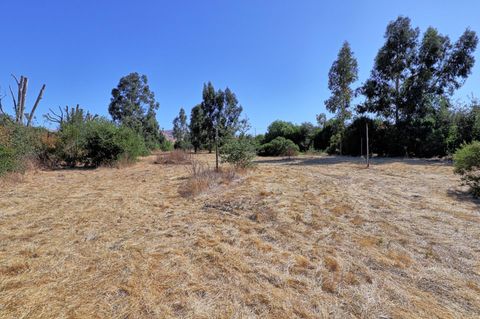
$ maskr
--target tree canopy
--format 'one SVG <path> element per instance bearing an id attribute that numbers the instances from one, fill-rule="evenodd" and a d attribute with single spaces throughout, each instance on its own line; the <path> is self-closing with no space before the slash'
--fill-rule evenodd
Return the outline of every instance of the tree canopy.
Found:
<path id="1" fill-rule="evenodd" d="M 165 140 L 160 131 L 156 116 L 156 112 L 159 108 L 159 104 L 155 99 L 154 93 L 149 88 L 147 76 L 135 72 L 121 78 L 116 88 L 111 91 L 112 97 L 108 109 L 110 114 L 115 122 L 131 128 L 144 137 L 146 144 L 149 148 L 158 148 L 160 144 Z"/>
<path id="2" fill-rule="evenodd" d="M 389 23 L 384 36 L 385 42 L 377 54 L 371 76 L 360 89 L 366 99 L 358 108 L 360 113 L 371 112 L 396 123 L 402 122 L 409 122 L 416 117 L 424 116 L 429 108 L 439 96 L 450 96 L 462 85 L 470 73 L 475 60 L 473 54 L 478 43 L 478 38 L 474 32 L 467 29 L 455 43 L 451 43 L 449 37 L 440 34 L 435 28 L 431 27 L 426 30 L 421 41 L 419 40 L 420 30 L 411 26 L 410 18 L 401 16 Z"/>

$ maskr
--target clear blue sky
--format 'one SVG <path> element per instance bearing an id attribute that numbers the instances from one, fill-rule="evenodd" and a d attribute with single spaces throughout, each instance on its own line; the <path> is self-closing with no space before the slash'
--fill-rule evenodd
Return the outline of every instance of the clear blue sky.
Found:
<path id="1" fill-rule="evenodd" d="M 328 71 L 343 41 L 349 40 L 359 63 L 360 83 L 368 77 L 377 51 L 383 42 L 383 36 L 387 23 L 400 15 L 407 15 L 423 32 L 430 24 L 455 41 L 467 26 L 480 33 L 480 1 L 413 1 L 283 1 L 279 0 L 153 1 L 110 1 L 70 0 L 66 1 L 2 0 L 0 4 L 1 47 L 0 60 L 0 83 L 2 92 L 8 92 L 8 84 L 13 84 L 10 73 L 28 76 L 31 81 L 27 105 L 31 106 L 41 84 L 46 83 L 47 87 L 44 98 L 37 113 L 37 124 L 45 124 L 41 116 L 51 107 L 80 104 L 95 113 L 106 115 L 111 91 L 121 76 L 136 71 L 147 75 L 160 106 L 157 117 L 162 128 L 168 129 L 182 105 L 189 114 L 191 107 L 200 101 L 203 82 L 210 81 L 218 88 L 230 87 L 237 95 L 252 125 L 252 131 L 263 132 L 272 120 L 283 119 L 299 123 L 305 121 L 315 122 L 315 114 L 326 111 L 322 102 L 328 97 L 327 80 Z M 477 63 L 465 86 L 456 94 L 460 99 L 473 93 L 480 96 L 480 49 L 475 54 Z"/>

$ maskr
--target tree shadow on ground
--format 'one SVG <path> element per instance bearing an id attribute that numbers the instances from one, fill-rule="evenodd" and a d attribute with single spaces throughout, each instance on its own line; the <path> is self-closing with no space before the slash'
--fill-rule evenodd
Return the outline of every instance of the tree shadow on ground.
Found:
<path id="1" fill-rule="evenodd" d="M 465 188 L 459 189 L 460 188 L 456 188 L 454 189 L 450 189 L 447 191 L 447 195 L 451 198 L 458 201 L 464 201 L 462 202 L 468 201 L 472 203 L 478 208 L 480 208 L 480 198 L 477 198 L 472 195 L 468 189 L 469 188 Z"/>
<path id="2" fill-rule="evenodd" d="M 366 165 L 366 158 L 345 156 L 301 156 L 296 158 L 278 157 L 256 159 L 255 163 L 260 164 L 294 165 L 302 166 L 321 165 L 351 164 Z M 381 165 L 395 163 L 402 163 L 410 165 L 421 165 L 444 166 L 451 166 L 452 162 L 447 160 L 437 159 L 425 159 L 409 158 L 393 157 L 389 158 L 385 157 L 375 157 L 370 159 L 370 165 Z"/>
<path id="3" fill-rule="evenodd" d="M 69 166 L 59 166 L 55 167 L 49 167 L 43 168 L 43 170 L 48 171 L 89 171 L 98 169 L 100 167 L 88 166 L 77 166 L 73 167 Z"/>

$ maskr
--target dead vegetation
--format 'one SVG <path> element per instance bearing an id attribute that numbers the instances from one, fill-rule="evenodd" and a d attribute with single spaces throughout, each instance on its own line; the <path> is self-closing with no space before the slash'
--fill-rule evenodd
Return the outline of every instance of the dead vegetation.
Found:
<path id="1" fill-rule="evenodd" d="M 181 165 L 190 164 L 192 160 L 192 154 L 186 151 L 177 149 L 169 152 L 164 152 L 157 154 L 156 158 L 154 162 L 156 164 L 170 164 Z"/>
<path id="2" fill-rule="evenodd" d="M 458 179 L 448 165 L 411 160 L 403 161 L 390 160 L 374 161 L 368 171 L 351 159 L 301 156 L 293 161 L 259 161 L 256 171 L 244 172 L 241 179 L 203 190 L 197 196 L 179 197 L 179 191 L 192 175 L 202 176 L 204 169 L 187 165 L 153 165 L 153 156 L 125 169 L 100 168 L 96 170 L 41 171 L 27 175 L 17 183 L 10 183 L 0 188 L 0 318 L 100 317 L 133 318 L 478 318 L 480 314 L 480 251 L 479 204 L 469 197 L 459 197 Z M 213 158 L 206 155 L 195 155 L 197 161 L 212 165 Z"/>
<path id="3" fill-rule="evenodd" d="M 236 175 L 237 170 L 233 167 L 229 166 L 220 167 L 217 171 L 207 163 L 198 160 L 190 159 L 189 176 L 183 184 L 179 188 L 179 194 L 184 197 L 190 197 L 198 195 L 208 190 L 228 185 L 236 178 L 237 174 Z"/>

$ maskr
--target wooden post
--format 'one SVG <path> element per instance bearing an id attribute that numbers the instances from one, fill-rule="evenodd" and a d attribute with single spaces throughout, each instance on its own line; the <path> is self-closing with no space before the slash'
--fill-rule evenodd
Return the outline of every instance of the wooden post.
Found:
<path id="1" fill-rule="evenodd" d="M 366 167 L 369 168 L 369 138 L 368 127 L 368 123 L 366 123 Z"/>

